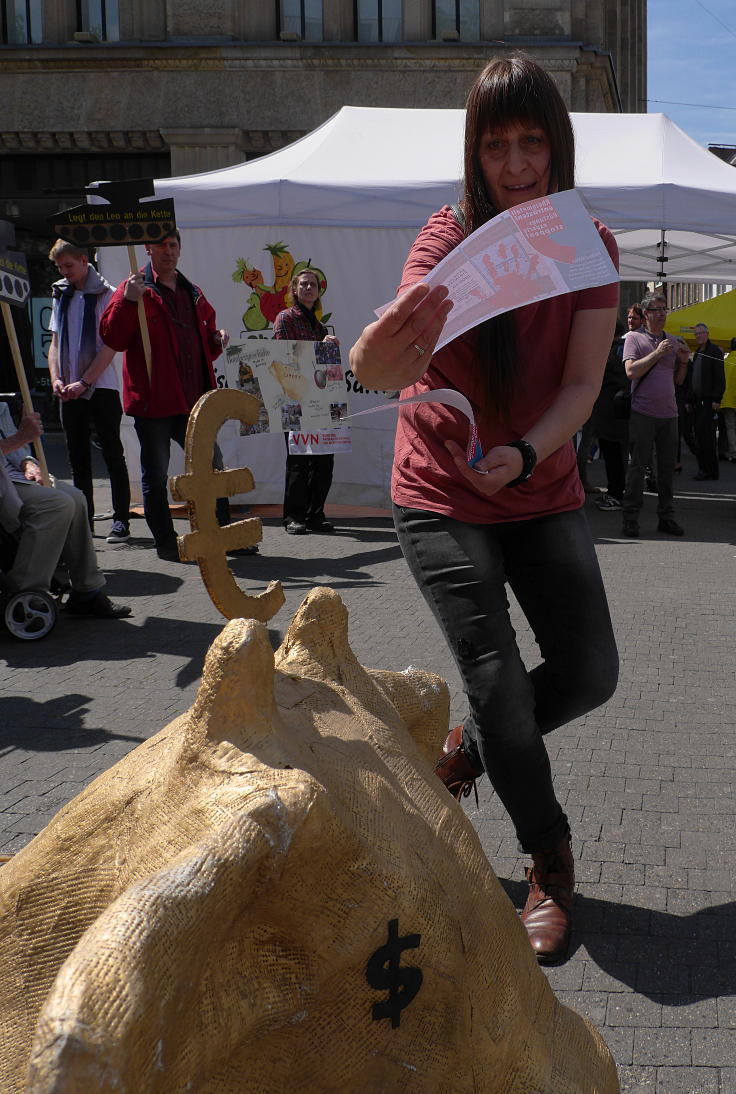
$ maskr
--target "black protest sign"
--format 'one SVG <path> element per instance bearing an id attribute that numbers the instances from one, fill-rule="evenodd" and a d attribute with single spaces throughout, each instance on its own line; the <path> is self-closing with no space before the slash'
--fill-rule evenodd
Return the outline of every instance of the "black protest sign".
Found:
<path id="1" fill-rule="evenodd" d="M 30 293 L 30 285 L 28 269 L 25 257 L 22 253 L 8 249 L 15 245 L 15 229 L 11 223 L 4 221 L 0 221 L 0 302 L 19 306 L 25 303 Z"/>
<path id="2" fill-rule="evenodd" d="M 173 199 L 139 200 L 154 194 L 153 181 L 144 179 L 119 182 L 99 182 L 86 187 L 86 192 L 95 194 L 105 199 L 110 204 L 85 204 L 58 213 L 49 219 L 57 236 L 80 247 L 94 247 L 142 244 L 159 242 L 176 229 Z"/>

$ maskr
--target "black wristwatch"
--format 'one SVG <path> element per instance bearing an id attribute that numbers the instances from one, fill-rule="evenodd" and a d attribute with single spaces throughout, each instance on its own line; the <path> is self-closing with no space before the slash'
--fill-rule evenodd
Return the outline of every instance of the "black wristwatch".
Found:
<path id="1" fill-rule="evenodd" d="M 513 487 L 526 482 L 530 479 L 534 470 L 537 460 L 537 455 L 535 450 L 531 444 L 527 441 L 522 439 L 517 441 L 508 442 L 506 446 L 518 449 L 522 455 L 523 461 L 522 471 L 517 477 L 506 484 L 506 487 Z"/>

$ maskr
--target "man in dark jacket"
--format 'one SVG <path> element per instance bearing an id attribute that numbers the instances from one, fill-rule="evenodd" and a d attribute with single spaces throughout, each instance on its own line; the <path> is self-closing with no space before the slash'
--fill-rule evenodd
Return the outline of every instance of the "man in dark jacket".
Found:
<path id="1" fill-rule="evenodd" d="M 694 415 L 694 429 L 696 453 L 699 469 L 694 479 L 698 481 L 717 480 L 719 475 L 716 428 L 718 411 L 725 389 L 724 356 L 723 351 L 709 340 L 709 329 L 704 323 L 695 324 L 694 333 L 697 346 L 689 371 L 687 403 Z"/>
<path id="2" fill-rule="evenodd" d="M 177 230 L 158 243 L 145 245 L 150 259 L 148 266 L 127 278 L 115 292 L 101 319 L 100 332 L 105 344 L 123 353 L 123 404 L 126 413 L 132 416 L 141 447 L 141 471 L 144 512 L 160 558 L 179 562 L 177 543 L 168 503 L 167 480 L 171 440 L 184 447 L 188 417 L 193 406 L 204 393 L 217 387 L 212 363 L 229 343 L 228 332 L 217 328 L 215 312 L 200 288 L 188 280 L 178 269 L 182 238 Z M 143 298 L 151 346 L 151 376 L 149 381 L 136 303 Z M 227 497 L 216 502 L 217 520 L 223 525 L 231 522 Z M 213 466 L 222 470 L 222 457 L 216 446 Z M 227 553 L 250 554 L 258 550 L 250 547 Z"/>

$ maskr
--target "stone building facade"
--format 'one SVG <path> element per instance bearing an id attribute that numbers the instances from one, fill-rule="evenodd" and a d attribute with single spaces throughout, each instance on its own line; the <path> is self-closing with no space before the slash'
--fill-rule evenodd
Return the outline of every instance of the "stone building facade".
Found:
<path id="1" fill-rule="evenodd" d="M 83 188 L 92 179 L 156 177 L 187 174 L 229 165 L 277 150 L 318 126 L 344 105 L 461 107 L 474 75 L 491 55 L 521 47 L 552 73 L 570 109 L 578 111 L 641 111 L 646 97 L 646 0 L 207 0 L 0 0 L 0 219 L 11 219 L 19 228 L 19 243 L 30 255 L 35 295 L 46 291 L 51 272 L 43 254 L 48 247 L 46 216 L 81 199 Z"/>

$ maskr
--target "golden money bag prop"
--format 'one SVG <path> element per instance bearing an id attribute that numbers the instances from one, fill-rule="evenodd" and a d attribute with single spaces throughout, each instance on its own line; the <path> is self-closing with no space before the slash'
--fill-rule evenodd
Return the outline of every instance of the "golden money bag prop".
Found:
<path id="1" fill-rule="evenodd" d="M 226 550 L 254 545 L 263 538 L 260 518 L 251 518 L 233 523 L 223 528 L 216 522 L 215 499 L 254 490 L 252 471 L 246 468 L 217 471 L 212 468 L 212 456 L 219 429 L 227 420 L 236 419 L 250 425 L 258 421 L 259 404 L 256 398 L 238 390 L 221 389 L 205 393 L 193 407 L 187 425 L 184 450 L 186 474 L 172 477 L 168 483 L 174 500 L 187 501 L 191 532 L 177 539 L 180 558 L 198 563 L 205 586 L 214 604 L 226 618 L 254 618 L 266 623 L 274 616 L 286 599 L 279 581 L 271 581 L 265 591 L 257 596 L 248 595 L 239 588 L 228 566 Z"/>
<path id="2" fill-rule="evenodd" d="M 229 622 L 208 653 L 201 686 L 193 708 L 97 779 L 0 872 L 0 1089 L 6 1094 L 337 1094 L 385 1091 L 391 1094 L 615 1094 L 619 1091 L 614 1063 L 596 1030 L 557 1001 L 536 961 L 518 917 L 490 868 L 473 827 L 433 773 L 432 761 L 447 730 L 448 692 L 440 678 L 420 671 L 370 672 L 360 666 L 347 643 L 347 612 L 336 593 L 318 588 L 306 598 L 274 659 L 264 625 L 247 619 Z"/>

